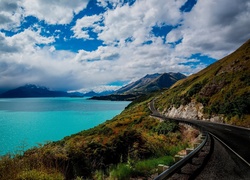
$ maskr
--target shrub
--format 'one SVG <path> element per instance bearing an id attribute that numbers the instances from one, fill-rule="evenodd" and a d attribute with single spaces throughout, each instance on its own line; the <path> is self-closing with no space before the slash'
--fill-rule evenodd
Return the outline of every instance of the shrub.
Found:
<path id="1" fill-rule="evenodd" d="M 203 85 L 203 83 L 199 82 L 201 83 L 197 83 L 193 85 L 187 93 L 188 96 L 191 97 L 196 94 L 202 89 Z"/>
<path id="2" fill-rule="evenodd" d="M 55 173 L 49 174 L 45 172 L 35 170 L 32 170 L 28 171 L 24 171 L 19 174 L 18 173 L 17 180 L 62 180 L 65 178 L 59 173 Z"/>
<path id="3" fill-rule="evenodd" d="M 129 179 L 132 175 L 132 171 L 133 172 L 132 168 L 125 164 L 118 164 L 116 168 L 115 166 L 115 168 L 111 170 L 110 175 L 110 179 L 114 179 L 125 180 Z"/>
<path id="4" fill-rule="evenodd" d="M 134 175 L 139 176 L 149 176 L 154 173 L 155 173 L 155 168 L 157 168 L 158 164 L 171 165 L 173 162 L 173 158 L 170 156 L 164 156 L 164 157 L 148 159 L 149 160 L 140 161 L 135 164 L 134 171 Z"/>
<path id="5" fill-rule="evenodd" d="M 159 134 L 163 134 L 167 135 L 169 132 L 173 132 L 177 130 L 178 128 L 178 123 L 171 121 L 164 121 L 160 123 L 154 128 L 154 132 L 157 132 Z"/>

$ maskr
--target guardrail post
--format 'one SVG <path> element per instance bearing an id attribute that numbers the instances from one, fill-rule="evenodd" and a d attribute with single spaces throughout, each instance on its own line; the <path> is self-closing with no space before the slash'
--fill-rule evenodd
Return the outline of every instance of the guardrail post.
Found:
<path id="1" fill-rule="evenodd" d="M 206 137 L 205 133 L 204 135 L 203 133 L 200 137 L 201 140 L 204 140 Z"/>
<path id="2" fill-rule="evenodd" d="M 187 155 L 193 151 L 195 149 L 193 148 L 186 148 L 186 155 Z"/>
<path id="3" fill-rule="evenodd" d="M 184 156 L 182 155 L 175 155 L 174 157 L 174 161 L 177 162 L 184 158 Z"/>
<path id="4" fill-rule="evenodd" d="M 194 149 L 198 147 L 200 144 L 201 143 L 194 143 Z"/>
<path id="5" fill-rule="evenodd" d="M 159 164 L 158 167 L 158 174 L 160 174 L 166 170 L 169 169 L 169 166 L 163 165 L 164 164 Z"/>

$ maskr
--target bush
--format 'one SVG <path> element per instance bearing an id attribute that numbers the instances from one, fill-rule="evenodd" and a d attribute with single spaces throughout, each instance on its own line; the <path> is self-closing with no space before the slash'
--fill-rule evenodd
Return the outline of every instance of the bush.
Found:
<path id="1" fill-rule="evenodd" d="M 48 173 L 35 170 L 29 170 L 31 171 L 26 171 L 22 172 L 19 174 L 18 175 L 17 180 L 62 180 L 65 178 L 59 173 L 48 174 Z"/>
<path id="2" fill-rule="evenodd" d="M 178 123 L 171 121 L 164 121 L 160 123 L 154 128 L 154 132 L 158 132 L 156 133 L 161 134 L 167 135 L 169 132 L 173 132 L 177 130 L 178 128 Z"/>
<path id="3" fill-rule="evenodd" d="M 250 114 L 250 93 L 246 93 L 238 97 L 233 94 L 234 93 L 230 94 L 228 93 L 224 95 L 224 102 L 220 102 L 218 101 L 214 102 L 210 105 L 205 107 L 204 110 L 204 112 L 210 114 L 208 115 L 215 114 L 224 114 L 229 118 L 236 116 L 237 116 L 242 119 L 243 115 Z"/>
<path id="4" fill-rule="evenodd" d="M 125 164 L 118 164 L 117 167 L 115 167 L 112 171 L 111 169 L 110 175 L 110 179 L 114 179 L 125 180 L 129 179 L 131 176 L 133 171 L 132 168 Z"/>
<path id="5" fill-rule="evenodd" d="M 170 165 L 173 164 L 173 158 L 170 156 L 163 156 L 165 157 L 156 158 L 135 162 L 135 164 L 131 166 L 132 165 L 124 164 L 119 164 L 114 168 L 110 171 L 110 179 L 119 179 L 123 180 L 130 179 L 130 177 L 135 177 L 135 178 L 140 176 L 144 177 L 148 177 L 156 172 L 156 167 L 157 169 L 158 164 Z"/>
<path id="6" fill-rule="evenodd" d="M 193 85 L 187 93 L 188 97 L 191 97 L 196 94 L 202 89 L 203 85 L 203 83 L 199 82 L 201 83 L 197 83 Z"/>
<path id="7" fill-rule="evenodd" d="M 199 96 L 196 98 L 196 101 L 201 103 L 205 106 L 209 104 L 208 103 L 210 99 L 211 98 Z"/>
<path id="8" fill-rule="evenodd" d="M 163 157 L 150 159 L 142 161 L 137 162 L 135 165 L 134 171 L 135 171 L 134 175 L 139 176 L 150 176 L 150 175 L 155 173 L 155 170 L 159 164 L 170 165 L 173 163 L 173 158 L 170 156 L 165 156 Z"/>

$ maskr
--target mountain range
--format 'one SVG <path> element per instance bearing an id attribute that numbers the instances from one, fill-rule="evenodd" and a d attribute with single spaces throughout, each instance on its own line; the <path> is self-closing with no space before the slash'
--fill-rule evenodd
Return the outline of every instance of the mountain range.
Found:
<path id="1" fill-rule="evenodd" d="M 186 76 L 180 73 L 176 73 L 171 72 L 169 73 L 158 74 L 160 73 L 153 74 L 148 74 L 142 78 L 123 87 L 114 92 L 113 94 L 104 96 L 95 96 L 90 99 L 103 100 L 127 100 L 129 101 L 134 100 L 143 95 L 160 90 L 168 88 L 175 83 L 180 80 L 184 78 L 186 78 Z"/>
<path id="2" fill-rule="evenodd" d="M 62 91 L 50 91 L 47 87 L 30 84 L 25 85 L 8 91 L 0 95 L 0 98 L 14 98 L 35 97 L 84 97 L 82 96 L 91 97 L 95 97 L 92 99 L 111 100 L 132 100 L 136 99 L 139 95 L 169 87 L 176 82 L 181 79 L 187 77 L 180 73 L 167 73 L 161 74 L 155 73 L 157 74 L 146 75 L 146 76 L 115 91 L 106 91 L 99 93 L 92 91 L 86 93 L 74 92 L 70 93 Z"/>
<path id="3" fill-rule="evenodd" d="M 164 88 L 168 88 L 176 82 L 181 79 L 186 78 L 186 76 L 180 73 L 175 73 L 169 72 L 171 73 L 165 73 L 161 74 L 155 73 L 157 74 L 149 74 L 140 79 L 125 86 L 116 91 L 115 94 L 143 94 L 159 90 Z"/>
<path id="4" fill-rule="evenodd" d="M 16 98 L 35 97 L 82 97 L 83 95 L 83 94 L 76 92 L 72 93 L 68 93 L 63 91 L 52 91 L 47 88 L 48 87 L 34 85 L 32 84 L 28 84 L 23 86 L 22 86 L 8 91 L 0 95 L 1 98 Z"/>

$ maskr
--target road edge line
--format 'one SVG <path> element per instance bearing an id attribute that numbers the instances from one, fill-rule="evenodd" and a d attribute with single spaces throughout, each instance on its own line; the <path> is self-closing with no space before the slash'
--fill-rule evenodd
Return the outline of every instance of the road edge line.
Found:
<path id="1" fill-rule="evenodd" d="M 242 157 L 231 148 L 225 143 L 215 135 L 213 133 L 209 132 L 208 133 L 210 134 L 214 137 L 229 149 L 237 156 L 243 161 L 250 167 L 250 163 L 249 163 Z"/>

